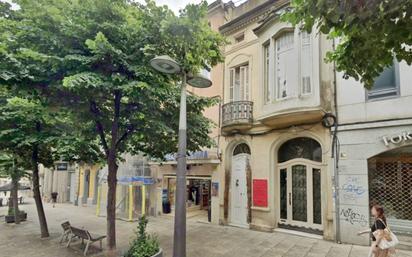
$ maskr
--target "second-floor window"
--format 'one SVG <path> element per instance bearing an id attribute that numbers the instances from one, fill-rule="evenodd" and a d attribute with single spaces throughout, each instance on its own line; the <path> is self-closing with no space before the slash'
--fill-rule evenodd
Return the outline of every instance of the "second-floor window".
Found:
<path id="1" fill-rule="evenodd" d="M 384 70 L 375 80 L 373 87 L 367 91 L 367 100 L 383 99 L 398 96 L 399 94 L 399 81 L 398 68 L 398 64 L 395 60 L 393 65 L 389 67 L 384 69 Z"/>
<path id="2" fill-rule="evenodd" d="M 247 64 L 239 66 L 230 69 L 230 90 L 229 94 L 231 102 L 236 101 L 244 101 L 249 100 L 249 67 Z"/>
<path id="3" fill-rule="evenodd" d="M 298 70 L 296 66 L 295 54 L 294 39 L 294 32 L 289 32 L 285 33 L 276 39 L 275 50 L 275 71 L 276 77 L 275 81 L 276 87 L 276 98 L 281 99 L 289 97 L 294 95 L 294 88 L 297 83 L 297 78 Z"/>
<path id="4" fill-rule="evenodd" d="M 263 46 L 263 52 L 264 58 L 263 68 L 264 78 L 263 78 L 265 101 L 267 103 L 278 100 L 307 95 L 311 94 L 313 90 L 313 73 L 312 34 L 301 31 L 289 31 L 281 34 Z M 274 74 L 272 82 L 271 77 L 271 70 Z M 270 53 L 269 49 L 274 49 L 273 53 Z M 273 62 L 269 61 L 273 58 Z"/>

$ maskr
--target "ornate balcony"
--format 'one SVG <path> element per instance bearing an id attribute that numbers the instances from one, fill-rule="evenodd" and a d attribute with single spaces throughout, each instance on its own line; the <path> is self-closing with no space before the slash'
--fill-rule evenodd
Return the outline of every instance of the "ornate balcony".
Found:
<path id="1" fill-rule="evenodd" d="M 253 119 L 253 102 L 249 101 L 236 101 L 232 102 L 222 105 L 222 129 L 224 132 L 228 132 L 236 130 L 248 129 L 252 127 Z"/>

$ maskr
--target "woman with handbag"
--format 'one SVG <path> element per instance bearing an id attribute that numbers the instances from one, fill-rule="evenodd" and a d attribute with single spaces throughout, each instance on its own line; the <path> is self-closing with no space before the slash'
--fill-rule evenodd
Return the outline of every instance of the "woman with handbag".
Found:
<path id="1" fill-rule="evenodd" d="M 371 233 L 372 244 L 369 253 L 368 257 L 389 257 L 393 255 L 395 251 L 394 247 L 398 242 L 396 237 L 390 230 L 385 216 L 383 207 L 378 205 L 374 205 L 371 209 L 371 214 L 374 219 L 374 223 L 369 230 L 362 231 L 358 233 L 360 235 L 366 233 Z"/>

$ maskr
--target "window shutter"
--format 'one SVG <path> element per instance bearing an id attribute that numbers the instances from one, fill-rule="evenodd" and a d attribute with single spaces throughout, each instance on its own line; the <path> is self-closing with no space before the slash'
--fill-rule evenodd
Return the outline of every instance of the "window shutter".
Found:
<path id="1" fill-rule="evenodd" d="M 234 91 L 235 75 L 235 71 L 233 68 L 229 70 L 230 75 L 229 90 L 229 102 L 233 102 L 234 100 Z"/>
<path id="2" fill-rule="evenodd" d="M 269 72 L 269 68 L 270 56 L 269 49 L 270 45 L 269 43 L 265 45 L 264 44 L 264 49 L 263 53 L 264 57 L 264 75 L 263 73 L 264 79 L 263 77 L 264 81 L 264 98 L 266 103 L 270 102 L 272 98 L 271 94 L 270 85 L 269 80 L 270 82 Z"/>
<path id="3" fill-rule="evenodd" d="M 300 66 L 301 74 L 301 92 L 303 95 L 312 93 L 312 45 L 311 34 L 308 33 L 302 30 L 301 35 L 301 59 L 300 63 L 301 67 Z"/>
<path id="4" fill-rule="evenodd" d="M 241 78 L 240 85 L 240 94 L 241 92 L 240 100 L 248 100 L 249 98 L 249 85 L 248 71 L 248 66 L 243 66 L 241 67 L 240 68 L 240 80 Z"/>

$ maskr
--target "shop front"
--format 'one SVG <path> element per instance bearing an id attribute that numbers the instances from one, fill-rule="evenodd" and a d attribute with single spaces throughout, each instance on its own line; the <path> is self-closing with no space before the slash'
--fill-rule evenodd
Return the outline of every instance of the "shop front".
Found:
<path id="1" fill-rule="evenodd" d="M 197 221 L 210 222 L 217 224 L 219 220 L 219 177 L 218 168 L 220 161 L 216 153 L 209 151 L 200 151 L 191 153 L 187 157 L 186 188 L 186 198 L 187 218 Z M 150 163 L 150 168 L 154 177 L 157 181 L 157 187 L 158 195 L 156 201 L 156 213 L 159 215 L 168 215 L 173 216 L 175 207 L 176 180 L 177 162 L 174 155 L 168 155 L 165 162 L 154 162 Z"/>
<path id="2" fill-rule="evenodd" d="M 195 218 L 201 220 L 211 222 L 211 217 L 209 212 L 209 208 L 211 199 L 211 176 L 187 176 L 186 192 L 186 196 L 187 218 Z M 175 202 L 176 182 L 176 175 L 165 175 L 163 178 L 164 184 L 163 188 L 162 207 L 164 215 L 169 213 L 173 215 L 174 211 Z"/>
<path id="3" fill-rule="evenodd" d="M 353 129 L 349 126 L 345 126 L 340 129 L 339 135 L 340 147 L 338 171 L 338 207 L 339 221 L 337 233 L 339 240 L 345 243 L 361 244 L 366 245 L 370 243 L 368 237 L 358 236 L 357 232 L 370 226 L 372 222 L 370 215 L 370 207 L 376 204 L 383 206 L 385 213 L 392 230 L 401 237 L 412 235 L 412 126 L 387 126 L 359 129 Z"/>

